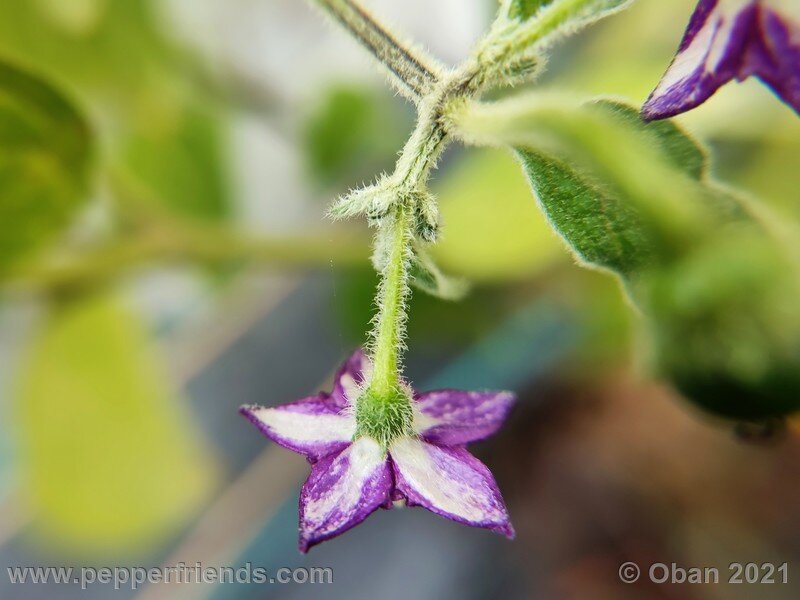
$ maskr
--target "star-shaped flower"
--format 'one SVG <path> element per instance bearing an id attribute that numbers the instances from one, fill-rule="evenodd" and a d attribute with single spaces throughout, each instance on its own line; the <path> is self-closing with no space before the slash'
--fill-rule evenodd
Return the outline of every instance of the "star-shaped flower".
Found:
<path id="1" fill-rule="evenodd" d="M 435 513 L 458 522 L 498 532 L 510 538 L 515 535 L 503 500 L 490 470 L 465 449 L 466 444 L 483 439 L 495 433 L 505 419 L 515 399 L 510 392 L 479 392 L 444 390 L 408 395 L 414 412 L 410 431 L 387 440 L 380 440 L 358 429 L 355 402 L 364 394 L 372 365 L 360 349 L 347 360 L 336 376 L 332 394 L 323 393 L 274 408 L 244 406 L 240 411 L 269 438 L 280 445 L 306 456 L 313 467 L 300 495 L 300 550 L 305 553 L 314 545 L 341 534 L 360 523 L 378 508 L 391 508 L 395 501 L 404 500 L 408 506 L 422 506 Z"/>
<path id="2" fill-rule="evenodd" d="M 800 114 L 800 0 L 700 0 L 690 22 L 673 62 L 642 109 L 642 116 L 647 120 L 667 118 L 687 111 L 703 103 L 723 85 L 734 79 L 741 81 L 751 76 L 757 76 L 786 103 Z"/>

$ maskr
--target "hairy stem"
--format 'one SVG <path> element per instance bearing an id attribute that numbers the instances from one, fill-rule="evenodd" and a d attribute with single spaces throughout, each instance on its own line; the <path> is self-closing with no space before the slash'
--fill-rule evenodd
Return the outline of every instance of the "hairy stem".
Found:
<path id="1" fill-rule="evenodd" d="M 405 96 L 416 103 L 431 92 L 439 79 L 442 70 L 437 61 L 429 57 L 417 49 L 411 49 L 402 44 L 383 26 L 376 21 L 366 10 L 353 0 L 312 0 L 321 7 L 353 35 L 393 76 L 394 83 Z"/>
<path id="2" fill-rule="evenodd" d="M 378 236 L 385 235 L 387 261 L 382 271 L 378 297 L 379 311 L 375 321 L 373 353 L 374 370 L 370 388 L 377 396 L 387 397 L 396 390 L 400 382 L 399 363 L 405 330 L 406 312 L 405 307 L 409 295 L 408 276 L 407 270 L 410 256 L 411 232 L 410 208 L 399 204 L 390 223 Z"/>
<path id="3" fill-rule="evenodd" d="M 395 186 L 409 190 L 426 186 L 431 172 L 450 139 L 450 123 L 447 113 L 452 102 L 457 98 L 470 98 L 476 96 L 481 90 L 480 74 L 475 63 L 468 63 L 441 81 L 421 103 L 416 127 L 403 149 L 397 162 L 394 173 L 391 178 Z"/>

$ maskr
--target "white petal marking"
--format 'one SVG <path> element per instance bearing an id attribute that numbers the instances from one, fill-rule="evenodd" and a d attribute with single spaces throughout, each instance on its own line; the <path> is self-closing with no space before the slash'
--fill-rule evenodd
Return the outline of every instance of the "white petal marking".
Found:
<path id="1" fill-rule="evenodd" d="M 304 519 L 310 528 L 314 528 L 316 537 L 321 537 L 334 531 L 342 526 L 341 520 L 329 519 L 334 512 L 348 515 L 354 512 L 362 497 L 364 485 L 386 461 L 386 456 L 378 443 L 369 438 L 360 438 L 347 449 L 332 463 L 327 478 L 336 480 L 335 484 L 327 490 L 325 494 L 317 497 L 310 497 L 304 507 Z"/>
<path id="2" fill-rule="evenodd" d="M 355 433 L 356 425 L 355 418 L 350 415 L 314 414 L 266 408 L 253 411 L 254 416 L 267 425 L 277 436 L 300 443 L 315 442 L 325 443 L 326 442 L 349 441 Z"/>
<path id="3" fill-rule="evenodd" d="M 721 0 L 711 12 L 703 25 L 687 48 L 678 54 L 656 89 L 655 96 L 665 94 L 669 89 L 687 79 L 701 69 L 707 73 L 713 73 L 725 55 L 729 40 L 736 21 L 736 15 L 748 5 L 752 4 L 753 0 Z"/>
<path id="4" fill-rule="evenodd" d="M 407 483 L 430 504 L 442 511 L 471 522 L 482 522 L 495 520 L 503 516 L 487 501 L 485 496 L 466 482 L 447 476 L 441 464 L 436 465 L 429 451 L 437 452 L 438 448 L 415 439 L 404 437 L 395 441 L 390 450 L 390 455 L 397 465 Z M 448 462 L 449 457 L 442 455 L 443 462 Z"/>

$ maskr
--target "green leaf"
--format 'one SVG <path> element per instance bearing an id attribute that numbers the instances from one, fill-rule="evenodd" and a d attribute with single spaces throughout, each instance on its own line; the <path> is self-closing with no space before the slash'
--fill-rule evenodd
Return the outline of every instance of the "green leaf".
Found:
<path id="1" fill-rule="evenodd" d="M 640 135 L 642 140 L 651 140 L 656 144 L 668 166 L 698 183 L 706 205 L 726 220 L 747 220 L 751 218 L 735 190 L 728 189 L 710 178 L 709 150 L 673 120 L 646 122 L 641 119 L 638 109 L 621 101 L 601 99 L 588 102 L 586 107 L 612 119 L 622 126 Z"/>
<path id="2" fill-rule="evenodd" d="M 728 418 L 754 420 L 779 417 L 800 409 L 800 315 L 796 300 L 800 292 L 800 280 L 783 245 L 760 220 L 754 220 L 732 194 L 708 179 L 707 157 L 703 149 L 676 126 L 656 127 L 642 123 L 633 110 L 620 104 L 594 103 L 586 107 L 610 122 L 597 130 L 591 120 L 577 133 L 559 120 L 548 123 L 561 144 L 517 150 L 541 205 L 554 227 L 584 264 L 607 269 L 623 277 L 626 291 L 645 315 L 654 343 L 655 368 L 694 403 L 705 410 Z M 688 200 L 669 188 L 668 172 L 685 179 L 700 192 L 691 202 L 706 201 L 705 221 L 691 229 L 693 238 L 681 244 L 671 244 L 661 220 L 670 220 L 671 213 L 650 210 L 658 192 L 665 190 L 682 203 Z M 637 154 L 662 161 L 667 168 L 658 180 L 665 182 L 648 198 L 636 183 L 642 174 L 624 170 L 638 163 Z M 544 149 L 550 147 L 569 148 L 569 143 L 577 143 L 568 162 Z M 618 170 L 612 162 L 626 156 Z M 600 144 L 592 136 L 605 131 Z M 660 153 L 647 153 L 653 144 Z"/>
<path id="3" fill-rule="evenodd" d="M 542 152 L 529 149 L 519 149 L 517 152 L 538 201 L 550 223 L 584 265 L 608 269 L 626 277 L 630 277 L 654 262 L 654 251 L 650 233 L 632 206 L 610 189 L 603 187 L 586 175 L 579 173 L 565 162 Z"/>
<path id="4" fill-rule="evenodd" d="M 308 169 L 313 177 L 323 186 L 343 189 L 372 178 L 376 172 L 387 171 L 392 167 L 396 158 L 397 147 L 401 147 L 410 125 L 410 114 L 390 96 L 380 96 L 370 89 L 357 86 L 339 84 L 328 90 L 305 124 L 303 142 Z"/>
<path id="5" fill-rule="evenodd" d="M 38 5 L 42 15 L 66 32 L 78 35 L 90 33 L 101 19 L 106 9 L 106 0 L 73 0 L 66 2 L 59 0 L 32 0 L 34 5 Z"/>
<path id="6" fill-rule="evenodd" d="M 526 20 L 532 17 L 545 6 L 550 4 L 555 0 L 509 0 L 505 9 L 506 15 L 510 18 L 522 21 Z"/>
<path id="7" fill-rule="evenodd" d="M 469 142 L 491 145 L 504 143 L 515 148 L 527 148 L 559 159 L 579 174 L 586 174 L 606 192 L 616 196 L 638 214 L 649 229 L 653 248 L 664 254 L 678 254 L 687 251 L 705 230 L 721 220 L 742 218 L 733 202 L 724 198 L 712 183 L 702 177 L 706 168 L 701 148 L 678 128 L 642 123 L 629 108 L 611 108 L 604 104 L 578 102 L 568 97 L 545 95 L 530 95 L 521 98 L 463 108 L 452 114 L 464 138 Z"/>
<path id="8" fill-rule="evenodd" d="M 536 53 L 565 37 L 573 35 L 580 30 L 596 22 L 621 10 L 631 3 L 631 0 L 559 0 L 543 1 L 520 0 L 516 2 L 512 2 L 509 9 L 510 13 L 516 11 L 519 16 L 525 17 L 518 26 L 502 34 L 507 45 L 506 56 L 517 56 L 530 53 Z"/>
<path id="9" fill-rule="evenodd" d="M 22 0 L 13 2 L 0 2 L 0 53 L 28 64 L 78 93 L 86 100 L 101 97 L 106 108 L 135 105 L 144 99 L 160 107 L 168 99 L 164 97 L 164 86 L 157 85 L 168 76 L 180 77 L 186 74 L 165 72 L 174 55 L 161 35 L 153 9 L 154 2 L 130 2 L 126 0 L 83 0 L 64 2 L 57 0 Z"/>
<path id="10" fill-rule="evenodd" d="M 47 244 L 70 223 L 78 210 L 86 203 L 91 146 L 89 130 L 83 117 L 67 99 L 45 81 L 5 62 L 0 61 L 0 224 L 0 273 L 16 262 Z"/>
<path id="11" fill-rule="evenodd" d="M 730 418 L 752 420 L 782 416 L 800 409 L 800 312 L 797 301 L 800 294 L 800 279 L 780 247 L 754 223 L 742 223 L 710 232 L 700 248 L 663 269 L 651 273 L 638 283 L 636 293 L 649 319 L 649 326 L 655 345 L 658 370 L 692 401 L 710 412 Z"/>
<path id="12" fill-rule="evenodd" d="M 638 109 L 630 105 L 620 101 L 601 99 L 586 103 L 590 109 L 596 109 L 617 120 L 622 124 L 639 132 L 649 136 L 658 144 L 674 167 L 686 173 L 694 179 L 700 181 L 708 175 L 708 150 L 672 120 L 663 120 L 646 123 L 642 120 Z"/>
<path id="13" fill-rule="evenodd" d="M 72 553 L 126 553 L 142 551 L 180 529 L 210 490 L 215 468 L 204 447 L 199 442 L 191 420 L 164 377 L 160 365 L 136 317 L 108 296 L 81 297 L 57 306 L 34 345 L 31 356 L 23 368 L 18 405 L 18 435 L 22 445 L 28 496 L 38 535 L 44 537 L 48 545 L 62 544 Z"/>
<path id="14" fill-rule="evenodd" d="M 508 0 L 501 5 L 499 16 L 488 34 L 476 48 L 476 55 L 486 82 L 496 85 L 515 85 L 540 73 L 547 57 L 547 52 L 555 43 L 604 18 L 626 7 L 632 0 Z"/>
<path id="15" fill-rule="evenodd" d="M 193 106 L 174 115 L 171 120 L 158 127 L 143 128 L 129 140 L 125 154 L 125 167 L 133 172 L 163 206 L 179 215 L 207 221 L 219 221 L 230 217 L 231 208 L 230 175 L 225 165 L 224 120 L 215 107 Z"/>
<path id="16" fill-rule="evenodd" d="M 428 294 L 444 300 L 458 300 L 464 297 L 469 289 L 466 282 L 460 279 L 454 279 L 443 274 L 425 249 L 416 244 L 414 250 L 409 270 L 412 285 Z"/>

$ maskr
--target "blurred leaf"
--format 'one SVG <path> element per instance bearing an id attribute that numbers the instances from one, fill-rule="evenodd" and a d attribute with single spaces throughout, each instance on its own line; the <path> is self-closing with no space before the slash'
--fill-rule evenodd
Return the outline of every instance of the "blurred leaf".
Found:
<path id="1" fill-rule="evenodd" d="M 631 116 L 630 107 L 624 113 L 618 104 L 585 102 L 563 95 L 529 94 L 518 98 L 487 104 L 474 104 L 456 110 L 453 117 L 468 140 L 487 145 L 505 144 L 517 148 L 525 148 L 560 159 L 581 175 L 587 175 L 605 191 L 622 198 L 648 227 L 652 247 L 665 257 L 687 251 L 703 232 L 723 218 L 738 217 L 731 202 L 722 197 L 719 191 L 704 178 L 696 178 L 703 167 L 702 151 L 691 138 L 673 126 L 646 124 Z"/>
<path id="2" fill-rule="evenodd" d="M 564 277 L 552 283 L 548 288 L 557 292 L 563 304 L 570 307 L 572 316 L 576 321 L 580 341 L 572 350 L 570 358 L 566 366 L 570 379 L 594 379 L 607 377 L 609 372 L 618 369 L 620 364 L 626 364 L 630 359 L 633 346 L 635 326 L 640 319 L 631 310 L 630 301 L 616 280 L 599 271 L 580 270 L 567 272 Z"/>
<path id="3" fill-rule="evenodd" d="M 154 1 L 148 0 L 133 2 L 125 0 L 82 0 L 67 2 L 55 0 L 21 0 L 0 4 L 0 52 L 34 66 L 65 86 L 96 114 L 104 149 L 110 149 L 116 162 L 131 160 L 120 166 L 127 171 L 142 171 L 136 174 L 152 189 L 154 198 L 182 214 L 208 219 L 219 219 L 229 215 L 228 180 L 224 168 L 224 111 L 211 100 L 213 93 L 202 88 L 190 58 L 170 42 L 160 29 Z"/>
<path id="4" fill-rule="evenodd" d="M 537 199 L 551 224 L 585 266 L 602 267 L 626 277 L 632 276 L 652 263 L 654 255 L 650 232 L 631 205 L 618 195 L 578 172 L 561 160 L 530 149 L 520 149 L 518 152 Z"/>
<path id="5" fill-rule="evenodd" d="M 447 172 L 436 188 L 436 194 L 439 198 L 443 225 L 441 239 L 431 250 L 438 263 L 446 270 L 479 281 L 506 281 L 534 276 L 555 263 L 564 254 L 546 222 L 530 200 L 530 190 L 512 157 L 499 150 L 479 150 L 463 155 Z"/>
<path id="6" fill-rule="evenodd" d="M 513 19 L 526 20 L 534 16 L 540 9 L 550 4 L 555 0 L 506 0 L 506 5 L 505 10 L 508 17 Z"/>
<path id="7" fill-rule="evenodd" d="M 672 120 L 663 120 L 646 123 L 642 120 L 638 109 L 620 101 L 601 99 L 586 104 L 589 108 L 601 111 L 625 125 L 649 136 L 659 145 L 674 168 L 683 171 L 696 180 L 700 180 L 708 175 L 708 151 Z"/>
<path id="8" fill-rule="evenodd" d="M 229 174 L 226 168 L 226 162 L 223 123 L 213 107 L 205 108 L 192 107 L 175 115 L 172 120 L 158 127 L 144 128 L 129 140 L 124 156 L 125 164 L 165 207 L 183 216 L 206 220 L 220 220 L 231 216 Z"/>
<path id="9" fill-rule="evenodd" d="M 57 306 L 35 344 L 30 359 L 23 370 L 19 402 L 20 432 L 31 506 L 39 534 L 64 545 L 72 552 L 87 553 L 110 550 L 118 553 L 138 551 L 178 530 L 203 500 L 213 479 L 208 453 L 199 444 L 191 423 L 163 376 L 156 356 L 150 353 L 146 337 L 136 318 L 111 298 L 98 296 L 76 299 Z"/>
<path id="10" fill-rule="evenodd" d="M 153 85 L 157 78 L 164 77 L 171 51 L 156 28 L 150 1 L 106 0 L 92 2 L 85 0 L 63 2 L 58 0 L 16 0 L 12 2 L 0 2 L 0 51 L 3 55 L 17 59 L 38 69 L 87 98 L 99 94 L 104 98 L 128 106 L 140 98 L 154 93 Z"/>
<path id="11" fill-rule="evenodd" d="M 449 277 L 442 273 L 425 249 L 417 246 L 414 250 L 414 255 L 411 261 L 410 270 L 411 282 L 413 286 L 430 295 L 445 300 L 459 300 L 467 293 L 468 285 L 465 281 Z"/>
<path id="12" fill-rule="evenodd" d="M 780 247 L 754 224 L 741 223 L 711 233 L 700 248 L 666 268 L 649 274 L 636 288 L 646 310 L 656 346 L 658 367 L 689 398 L 710 412 L 738 419 L 760 419 L 785 415 L 800 409 L 800 311 L 796 300 L 800 295 L 800 279 Z"/>
<path id="13" fill-rule="evenodd" d="M 396 159 L 397 148 L 401 147 L 410 124 L 410 116 L 390 97 L 380 96 L 368 88 L 343 85 L 336 85 L 328 91 L 305 125 L 304 138 L 304 147 L 309 170 L 322 186 L 344 188 L 374 177 L 375 173 L 389 169 Z"/>
<path id="14" fill-rule="evenodd" d="M 589 120 L 585 131 L 576 132 L 557 118 L 548 125 L 561 145 L 544 141 L 536 147 L 518 150 L 537 197 L 550 221 L 584 263 L 609 269 L 624 277 L 625 288 L 646 316 L 654 338 L 656 368 L 693 402 L 708 411 L 734 419 L 759 419 L 780 416 L 800 409 L 800 311 L 795 300 L 800 292 L 795 271 L 780 241 L 727 192 L 708 179 L 707 153 L 692 139 L 672 124 L 642 124 L 634 110 L 612 102 L 588 104 L 587 109 L 609 121 L 606 129 Z M 665 170 L 657 175 L 668 186 L 668 171 L 683 179 L 685 191 L 697 187 L 691 200 L 664 186 L 659 190 L 675 197 L 665 199 L 679 209 L 686 203 L 697 205 L 704 215 L 701 226 L 689 219 L 685 220 L 694 239 L 671 237 L 672 230 L 679 234 L 679 222 L 670 223 L 672 215 L 652 207 L 659 189 L 654 182 L 652 199 L 635 181 L 642 175 L 632 169 L 637 151 L 646 156 L 655 143 Z M 560 147 L 570 162 L 546 150 Z M 605 130 L 602 145 L 591 137 Z M 582 149 L 568 153 L 570 143 Z M 621 160 L 621 169 L 608 163 Z M 585 174 L 580 168 L 591 165 Z"/>
<path id="15" fill-rule="evenodd" d="M 506 4 L 506 13 L 517 23 L 516 27 L 503 27 L 491 36 L 489 45 L 505 46 L 507 50 L 500 53 L 506 64 L 513 64 L 524 56 L 532 56 L 563 38 L 574 34 L 580 30 L 626 7 L 632 0 L 512 0 Z"/>
<path id="16" fill-rule="evenodd" d="M 707 155 L 698 143 L 672 123 L 643 124 L 635 109 L 621 103 L 603 100 L 580 104 L 567 98 L 530 95 L 516 100 L 469 108 L 455 116 L 468 138 L 484 143 L 504 141 L 517 149 L 527 175 L 550 222 L 585 264 L 610 269 L 628 277 L 645 267 L 689 251 L 708 226 L 743 217 L 742 208 L 707 179 Z"/>
<path id="17" fill-rule="evenodd" d="M 66 31 L 78 35 L 88 33 L 96 27 L 102 17 L 106 7 L 106 0 L 71 0 L 67 2 L 60 0 L 36 0 L 44 17 L 49 19 Z"/>
<path id="18" fill-rule="evenodd" d="M 44 246 L 66 227 L 87 200 L 88 176 L 90 157 L 90 136 L 86 122 L 73 105 L 46 82 L 7 63 L 0 61 L 0 224 L 0 272 L 29 253 Z"/>

